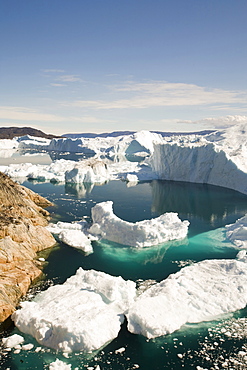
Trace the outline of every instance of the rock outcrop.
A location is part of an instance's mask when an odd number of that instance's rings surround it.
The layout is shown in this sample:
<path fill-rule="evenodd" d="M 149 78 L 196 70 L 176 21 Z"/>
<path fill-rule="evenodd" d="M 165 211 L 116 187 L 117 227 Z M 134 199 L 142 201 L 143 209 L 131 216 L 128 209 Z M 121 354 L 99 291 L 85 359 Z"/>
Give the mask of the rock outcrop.
<path fill-rule="evenodd" d="M 14 311 L 20 299 L 27 291 L 31 283 L 42 274 L 41 263 L 36 258 L 36 253 L 44 249 L 49 248 L 56 243 L 54 238 L 45 228 L 48 222 L 49 214 L 43 207 L 51 206 L 50 202 L 44 198 L 30 190 L 14 182 L 7 176 L 0 172 L 0 323 L 3 323 Z"/>

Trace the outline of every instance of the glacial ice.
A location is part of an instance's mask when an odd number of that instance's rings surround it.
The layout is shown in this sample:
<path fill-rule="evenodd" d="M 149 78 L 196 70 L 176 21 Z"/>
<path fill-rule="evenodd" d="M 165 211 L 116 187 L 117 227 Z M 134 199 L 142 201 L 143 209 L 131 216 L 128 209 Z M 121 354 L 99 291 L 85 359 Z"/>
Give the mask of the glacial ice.
<path fill-rule="evenodd" d="M 18 334 L 14 334 L 8 337 L 2 338 L 2 343 L 4 348 L 14 348 L 24 342 L 24 338 L 20 335 Z"/>
<path fill-rule="evenodd" d="M 156 178 L 168 180 L 204 183 L 226 187 L 247 194 L 247 132 L 245 128 L 246 124 L 240 122 L 234 126 L 205 135 L 176 135 L 164 137 L 160 135 L 146 131 L 141 131 L 131 135 L 114 137 L 78 138 L 74 139 L 64 138 L 50 140 L 28 136 L 6 141 L 0 139 L 0 150 L 7 148 L 36 149 L 50 152 L 54 151 L 63 152 L 76 152 L 94 156 L 89 169 L 87 161 L 76 162 L 72 161 L 55 161 L 50 166 L 33 165 L 29 164 L 30 168 L 19 165 L 1 166 L 0 170 L 8 174 L 12 177 L 25 177 L 34 178 L 39 180 L 75 182 L 81 183 L 85 182 L 102 183 L 107 180 L 127 178 L 127 176 L 136 176 L 138 181 L 143 180 L 148 180 Z M 107 168 L 100 167 L 92 164 L 100 159 L 104 158 L 103 162 L 107 164 Z M 137 158 L 141 153 L 146 164 L 137 162 Z M 126 160 L 126 156 L 136 159 L 135 163 Z"/>
<path fill-rule="evenodd" d="M 93 253 L 92 243 L 91 245 L 92 236 L 90 239 L 90 235 L 86 234 L 85 231 L 87 225 L 87 221 L 83 221 L 74 223 L 58 222 L 55 224 L 50 224 L 46 227 L 49 231 L 57 236 L 59 240 L 68 245 L 75 248 L 83 250 L 87 254 Z"/>
<path fill-rule="evenodd" d="M 247 194 L 247 165 L 246 161 L 247 153 L 247 132 L 245 129 L 245 124 L 240 124 L 225 130 L 221 130 L 209 135 L 201 136 L 192 135 L 188 136 L 179 136 L 171 138 L 164 138 L 164 143 L 155 145 L 153 154 L 149 160 L 150 165 L 160 179 L 179 181 L 185 181 L 199 183 L 205 183 L 230 188 L 238 191 Z"/>
<path fill-rule="evenodd" d="M 246 251 L 241 251 L 237 260 L 205 260 L 183 268 L 178 272 L 169 276 L 168 278 L 146 290 L 144 293 L 138 296 L 127 312 L 128 330 L 133 333 L 137 334 L 141 334 L 149 338 L 153 338 L 171 333 L 178 329 L 183 325 L 187 323 L 196 323 L 204 321 L 210 321 L 245 307 L 247 303 L 247 288 L 246 284 L 247 274 L 247 260 Z"/>
<path fill-rule="evenodd" d="M 52 286 L 45 291 L 37 295 L 34 301 L 30 302 L 26 301 L 21 303 L 21 308 L 14 312 L 12 316 L 16 326 L 24 333 L 32 335 L 41 344 L 48 347 L 65 352 L 93 351 L 98 349 L 114 339 L 117 335 L 124 320 L 124 314 L 136 296 L 136 292 L 135 283 L 131 281 L 126 281 L 121 277 L 115 277 L 93 270 L 86 271 L 79 267 L 75 275 L 66 280 L 65 284 Z"/>
<path fill-rule="evenodd" d="M 245 216 L 237 220 L 234 224 L 226 225 L 226 233 L 227 237 L 236 247 L 241 248 L 247 249 L 247 215 L 245 215 Z"/>
<path fill-rule="evenodd" d="M 49 364 L 49 370 L 71 370 L 72 368 L 70 364 L 66 364 L 66 363 L 58 359 L 55 359 L 57 360 Z"/>
<path fill-rule="evenodd" d="M 247 288 L 246 284 L 247 272 L 247 258 L 246 251 L 242 250 L 238 254 L 236 259 L 222 260 L 205 260 L 183 268 L 178 272 L 144 290 L 138 291 L 134 282 L 124 280 L 120 277 L 114 277 L 104 273 L 92 270 L 86 271 L 81 268 L 62 285 L 56 285 L 37 295 L 33 302 L 22 302 L 21 307 L 12 316 L 17 327 L 23 332 L 31 335 L 41 344 L 64 352 L 79 351 L 88 352 L 99 349 L 117 336 L 125 315 L 127 319 L 129 331 L 136 334 L 142 334 L 148 338 L 152 338 L 172 333 L 186 323 L 195 323 L 214 320 L 245 307 L 247 302 Z"/>
<path fill-rule="evenodd" d="M 113 213 L 113 202 L 111 201 L 97 203 L 91 210 L 93 223 L 88 231 L 92 234 L 117 243 L 138 248 L 147 247 L 160 244 L 169 241 L 177 239 L 182 239 L 186 237 L 188 230 L 189 223 L 187 220 L 181 221 L 176 213 L 166 213 L 156 218 L 149 220 L 145 220 L 134 223 L 132 223 L 122 220 Z"/>

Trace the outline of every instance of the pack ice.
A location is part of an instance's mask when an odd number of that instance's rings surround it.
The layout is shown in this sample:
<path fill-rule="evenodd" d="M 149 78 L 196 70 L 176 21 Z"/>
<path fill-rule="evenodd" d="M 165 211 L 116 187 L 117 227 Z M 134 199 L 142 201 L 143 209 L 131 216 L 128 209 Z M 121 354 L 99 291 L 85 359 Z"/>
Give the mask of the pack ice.
<path fill-rule="evenodd" d="M 189 220 L 181 221 L 176 213 L 166 213 L 156 218 L 149 220 L 145 220 L 133 223 L 122 220 L 113 213 L 113 202 L 111 201 L 97 203 L 92 209 L 92 217 L 93 223 L 88 231 L 94 235 L 99 235 L 102 239 L 106 239 L 123 245 L 126 245 L 138 248 L 148 247 L 166 242 L 172 240 L 185 238 L 188 232 Z"/>
<path fill-rule="evenodd" d="M 184 267 L 178 272 L 169 276 L 167 279 L 151 287 L 138 297 L 129 309 L 127 314 L 128 328 L 129 331 L 136 334 L 141 334 L 149 338 L 153 338 L 171 333 L 178 329 L 183 325 L 187 323 L 196 323 L 216 319 L 225 314 L 244 308 L 247 303 L 247 288 L 246 284 L 247 274 L 247 262 L 246 251 L 240 251 L 237 260 L 205 260 L 190 266 Z"/>
<path fill-rule="evenodd" d="M 120 277 L 114 277 L 101 272 L 90 270 L 86 271 L 81 268 L 79 268 L 74 276 L 70 277 L 63 285 L 52 286 L 45 291 L 36 296 L 35 301 L 21 303 L 21 308 L 14 313 L 12 317 L 17 327 L 24 333 L 32 335 L 41 344 L 48 347 L 66 352 L 77 351 L 92 351 L 100 348 L 112 340 L 117 336 L 124 319 L 124 313 L 133 301 L 136 294 L 135 283 L 131 281 L 126 281 Z"/>

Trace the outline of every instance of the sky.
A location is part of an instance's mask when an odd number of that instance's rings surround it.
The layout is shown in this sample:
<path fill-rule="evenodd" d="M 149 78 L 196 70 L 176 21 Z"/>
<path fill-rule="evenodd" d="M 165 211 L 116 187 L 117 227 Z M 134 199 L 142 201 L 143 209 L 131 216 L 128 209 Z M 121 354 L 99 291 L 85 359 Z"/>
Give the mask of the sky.
<path fill-rule="evenodd" d="M 93 132 L 97 133 L 127 130 L 135 131 L 144 130 L 183 132 L 222 128 L 241 122 L 247 122 L 247 0 L 0 0 L 0 127 L 29 126 L 54 134 Z"/>

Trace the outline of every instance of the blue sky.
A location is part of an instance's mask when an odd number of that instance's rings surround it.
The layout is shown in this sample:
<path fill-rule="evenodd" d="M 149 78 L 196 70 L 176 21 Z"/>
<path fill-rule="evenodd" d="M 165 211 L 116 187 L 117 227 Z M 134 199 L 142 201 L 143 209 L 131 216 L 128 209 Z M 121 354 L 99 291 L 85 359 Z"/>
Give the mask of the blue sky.
<path fill-rule="evenodd" d="M 0 0 L 0 126 L 32 126 L 50 133 L 61 134 L 71 132 L 101 132 L 123 130 L 194 131 L 213 128 L 220 128 L 247 118 L 247 20 L 247 0 Z"/>

